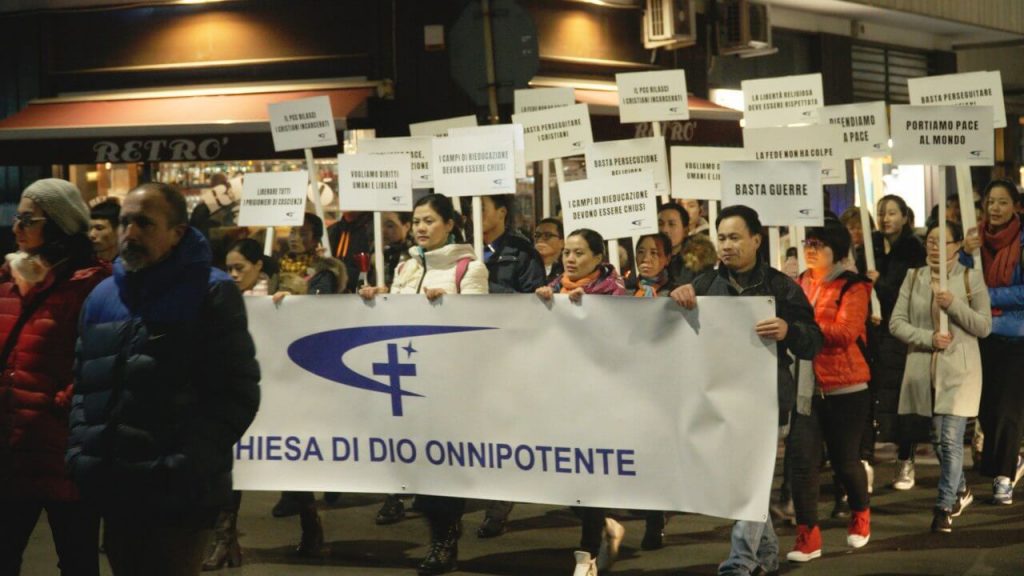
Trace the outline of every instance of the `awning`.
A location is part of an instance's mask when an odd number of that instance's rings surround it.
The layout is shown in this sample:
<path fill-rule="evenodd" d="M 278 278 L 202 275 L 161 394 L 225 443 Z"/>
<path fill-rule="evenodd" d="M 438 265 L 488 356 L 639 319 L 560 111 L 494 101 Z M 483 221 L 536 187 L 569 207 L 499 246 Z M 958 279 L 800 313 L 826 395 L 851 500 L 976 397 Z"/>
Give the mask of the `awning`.
<path fill-rule="evenodd" d="M 0 121 L 0 165 L 68 163 L 263 159 L 281 156 L 274 153 L 266 105 L 275 102 L 326 95 L 330 99 L 338 132 L 345 129 L 347 119 L 366 117 L 366 99 L 377 94 L 383 84 L 362 80 L 322 80 L 313 82 L 202 86 L 159 91 L 80 94 L 32 101 L 21 111 Z"/>

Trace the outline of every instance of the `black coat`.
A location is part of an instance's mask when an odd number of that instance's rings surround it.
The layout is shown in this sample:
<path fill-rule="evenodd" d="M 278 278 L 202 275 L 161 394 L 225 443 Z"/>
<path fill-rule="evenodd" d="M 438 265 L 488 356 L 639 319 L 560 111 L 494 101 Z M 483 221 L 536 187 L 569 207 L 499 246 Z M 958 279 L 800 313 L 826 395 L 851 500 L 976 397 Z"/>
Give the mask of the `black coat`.
<path fill-rule="evenodd" d="M 493 252 L 487 261 L 489 293 L 531 293 L 547 283 L 543 260 L 529 239 L 513 231 L 508 231 L 490 245 Z"/>
<path fill-rule="evenodd" d="M 192 229 L 167 259 L 138 272 L 126 273 L 119 260 L 115 265 L 115 276 L 101 283 L 84 304 L 76 353 L 75 382 L 67 465 L 84 499 L 99 507 L 103 514 L 189 527 L 210 526 L 231 495 L 232 449 L 254 418 L 259 404 L 259 369 L 241 295 L 228 275 L 209 266 L 210 248 L 198 233 Z"/>
<path fill-rule="evenodd" d="M 777 344 L 779 419 L 780 424 L 786 423 L 795 404 L 796 384 L 790 369 L 791 360 L 788 351 L 801 360 L 812 360 L 823 346 L 823 335 L 815 320 L 814 311 L 801 287 L 788 276 L 758 261 L 752 272 L 750 285 L 741 292 L 729 282 L 728 269 L 724 266 L 698 276 L 693 284 L 696 295 L 725 296 L 773 296 L 775 303 L 776 315 L 788 324 L 787 336 Z"/>

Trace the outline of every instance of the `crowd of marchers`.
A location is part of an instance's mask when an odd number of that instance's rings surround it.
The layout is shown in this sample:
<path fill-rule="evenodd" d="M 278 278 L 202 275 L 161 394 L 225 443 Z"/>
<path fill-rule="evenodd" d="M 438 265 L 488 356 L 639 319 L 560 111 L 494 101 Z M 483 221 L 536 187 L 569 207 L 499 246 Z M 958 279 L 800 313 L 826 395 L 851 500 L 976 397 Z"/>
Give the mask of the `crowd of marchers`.
<path fill-rule="evenodd" d="M 246 229 L 220 226 L 233 220 L 231 205 L 201 205 L 189 214 L 183 193 L 164 183 L 144 183 L 119 200 L 100 198 L 88 206 L 74 184 L 51 177 L 24 189 L 12 224 L 16 245 L 0 272 L 0 574 L 19 575 L 24 551 L 41 514 L 46 511 L 63 575 L 97 575 L 102 551 L 115 574 L 191 574 L 243 563 L 237 518 L 243 494 L 232 490 L 232 449 L 260 407 L 259 371 L 243 298 L 292 298 L 304 295 L 354 293 L 369 301 L 383 293 L 421 294 L 433 302 L 457 294 L 529 293 L 547 301 L 561 293 L 574 303 L 597 297 L 669 298 L 689 310 L 700 306 L 699 296 L 772 296 L 775 313 L 747 328 L 778 349 L 778 433 L 784 445 L 783 482 L 764 522 L 739 521 L 732 526 L 730 555 L 718 566 L 720 575 L 778 574 L 780 554 L 772 518 L 796 523 L 796 538 L 784 559 L 808 563 L 823 554 L 817 504 L 824 459 L 828 461 L 836 496 L 832 517 L 848 519 L 848 547 L 869 545 L 876 443 L 889 441 L 899 446 L 893 489 L 913 489 L 917 444 L 931 444 L 941 468 L 930 530 L 945 534 L 975 498 L 964 477 L 964 446 L 973 445 L 973 463 L 993 484 L 987 503 L 1009 505 L 1024 467 L 1019 448 L 1024 432 L 1024 239 L 1019 188 L 1011 181 L 992 180 L 976 198 L 977 222 L 962 223 L 956 197 L 947 200 L 945 222 L 934 213 L 920 230 L 903 198 L 881 197 L 864 237 L 861 211 L 855 208 L 809 229 L 780 270 L 768 265 L 768 235 L 756 211 L 743 205 L 725 207 L 710 224 L 701 201 L 688 200 L 658 205 L 658 232 L 619 245 L 618 270 L 609 263 L 607 241 L 591 228 L 565 231 L 559 218 L 543 218 L 528 234 L 520 233 L 514 196 L 482 197 L 482 259 L 467 241 L 466 209 L 440 193 L 420 196 L 411 213 L 382 213 L 382 246 L 373 246 L 370 214 L 346 213 L 328 226 L 312 212 L 284 238 L 261 241 Z M 409 506 L 420 512 L 430 527 L 430 549 L 417 570 L 423 575 L 456 570 L 465 498 L 385 495 L 375 521 L 382 525 L 402 521 Z M 566 568 L 576 576 L 595 576 L 614 564 L 625 530 L 604 508 L 573 507 L 581 523 L 580 542 Z M 311 492 L 284 492 L 272 510 L 275 517 L 299 517 L 295 554 L 309 558 L 326 554 L 321 517 Z M 490 502 L 476 537 L 500 537 L 514 508 L 513 502 Z M 644 551 L 661 548 L 667 512 L 645 511 Z M 375 249 L 383 252 L 384 269 L 371 267 Z"/>

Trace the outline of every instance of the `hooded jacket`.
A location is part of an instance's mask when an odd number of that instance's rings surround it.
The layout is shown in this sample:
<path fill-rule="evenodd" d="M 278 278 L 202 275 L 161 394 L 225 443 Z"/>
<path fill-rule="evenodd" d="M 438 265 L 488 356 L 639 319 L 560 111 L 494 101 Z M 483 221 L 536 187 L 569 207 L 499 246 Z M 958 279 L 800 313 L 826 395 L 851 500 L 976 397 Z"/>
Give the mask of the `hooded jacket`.
<path fill-rule="evenodd" d="M 824 278 L 817 283 L 808 271 L 800 276 L 799 283 L 814 308 L 815 320 L 823 335 L 823 347 L 813 361 L 813 368 L 818 385 L 826 393 L 842 388 L 860 384 L 865 385 L 870 381 L 871 375 L 866 356 L 867 322 L 871 285 L 867 279 L 839 268 L 836 275 Z"/>
<path fill-rule="evenodd" d="M 71 414 L 71 433 L 66 461 L 81 494 L 108 515 L 146 519 L 155 523 L 200 527 L 212 525 L 219 509 L 231 500 L 232 448 L 250 424 L 258 409 L 260 373 L 241 295 L 229 275 L 210 266 L 210 247 L 198 232 L 191 228 L 166 258 L 144 269 L 128 273 L 119 259 L 114 264 L 114 276 L 101 283 L 86 301 L 81 318 L 75 370 L 76 385 Z"/>

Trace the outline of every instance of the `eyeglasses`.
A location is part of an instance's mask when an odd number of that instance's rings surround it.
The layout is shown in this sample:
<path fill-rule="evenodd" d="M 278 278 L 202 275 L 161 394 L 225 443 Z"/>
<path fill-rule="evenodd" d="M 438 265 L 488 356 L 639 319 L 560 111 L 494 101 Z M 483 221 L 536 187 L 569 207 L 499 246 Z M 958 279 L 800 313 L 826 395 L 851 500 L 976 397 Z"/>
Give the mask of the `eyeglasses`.
<path fill-rule="evenodd" d="M 535 241 L 542 240 L 548 240 L 561 237 L 557 233 L 545 232 L 533 232 L 533 238 Z"/>
<path fill-rule="evenodd" d="M 34 225 L 35 223 L 47 220 L 47 218 L 34 216 L 31 212 L 16 213 L 13 219 L 13 225 L 19 225 L 23 228 L 28 228 Z"/>
<path fill-rule="evenodd" d="M 820 240 L 815 238 L 812 238 L 803 240 L 803 247 L 814 250 L 821 250 L 825 248 L 826 244 Z"/>

